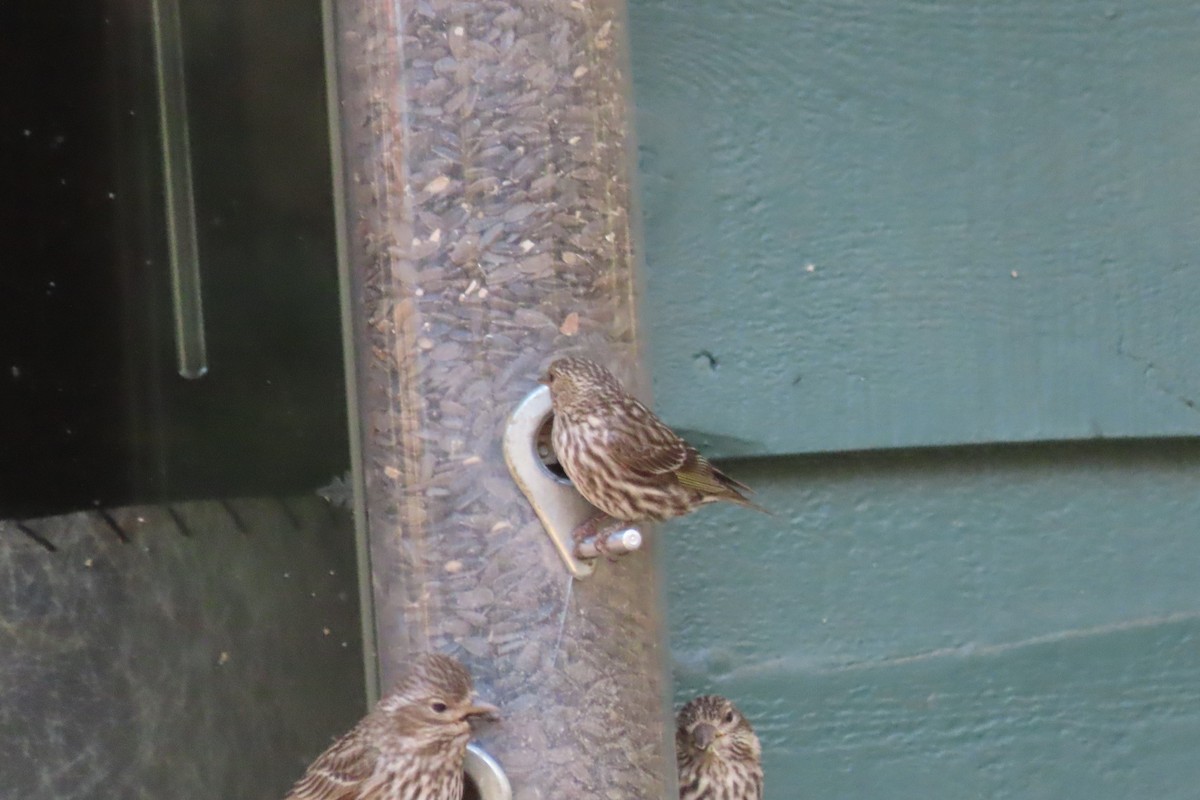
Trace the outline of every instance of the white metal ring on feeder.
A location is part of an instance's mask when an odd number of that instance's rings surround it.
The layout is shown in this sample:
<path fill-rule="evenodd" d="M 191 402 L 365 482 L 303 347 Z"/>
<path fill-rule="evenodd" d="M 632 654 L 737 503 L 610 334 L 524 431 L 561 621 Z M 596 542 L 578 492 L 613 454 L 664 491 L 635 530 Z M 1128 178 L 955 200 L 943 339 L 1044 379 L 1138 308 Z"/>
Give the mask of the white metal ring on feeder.
<path fill-rule="evenodd" d="M 489 754 L 476 744 L 472 743 L 468 745 L 464 770 L 478 791 L 481 800 L 512 800 L 512 788 L 506 775 L 498 763 Z"/>

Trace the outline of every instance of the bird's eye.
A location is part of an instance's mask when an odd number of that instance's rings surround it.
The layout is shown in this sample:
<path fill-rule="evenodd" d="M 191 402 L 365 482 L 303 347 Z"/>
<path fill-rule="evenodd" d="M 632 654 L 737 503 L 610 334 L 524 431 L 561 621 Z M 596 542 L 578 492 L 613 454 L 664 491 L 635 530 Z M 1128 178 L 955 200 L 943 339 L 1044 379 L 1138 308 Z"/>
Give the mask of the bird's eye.
<path fill-rule="evenodd" d="M 724 720 L 726 724 L 730 724 L 734 722 L 735 716 L 734 712 L 731 709 L 726 715 Z"/>
<path fill-rule="evenodd" d="M 431 704 L 431 709 L 436 713 L 444 713 L 448 707 L 445 703 L 439 701 Z"/>

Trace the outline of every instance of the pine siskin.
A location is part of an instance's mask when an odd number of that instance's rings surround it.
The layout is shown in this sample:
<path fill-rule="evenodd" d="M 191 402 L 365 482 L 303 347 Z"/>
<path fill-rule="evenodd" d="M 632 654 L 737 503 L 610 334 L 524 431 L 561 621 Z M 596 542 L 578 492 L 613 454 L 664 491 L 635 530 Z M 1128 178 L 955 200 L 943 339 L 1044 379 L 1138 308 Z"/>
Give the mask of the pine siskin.
<path fill-rule="evenodd" d="M 725 500 L 766 512 L 742 494 L 753 490 L 724 474 L 669 428 L 643 404 L 626 392 L 610 371 L 592 361 L 574 356 L 555 360 L 540 381 L 550 387 L 553 409 L 552 440 L 556 455 L 567 475 L 585 499 L 605 514 L 620 521 L 662 520 L 686 514 L 707 503 Z"/>
<path fill-rule="evenodd" d="M 677 716 L 676 743 L 680 800 L 762 800 L 764 779 L 761 763 L 761 746 L 752 726 L 729 699 L 715 695 L 706 695 L 695 698 L 683 707 Z"/>
<path fill-rule="evenodd" d="M 471 730 L 469 719 L 481 716 L 496 716 L 496 707 L 472 701 L 473 687 L 471 676 L 461 664 L 446 655 L 434 654 L 419 657 L 393 690 L 361 721 L 320 755 L 283 800 L 462 800 L 464 759 Z"/>

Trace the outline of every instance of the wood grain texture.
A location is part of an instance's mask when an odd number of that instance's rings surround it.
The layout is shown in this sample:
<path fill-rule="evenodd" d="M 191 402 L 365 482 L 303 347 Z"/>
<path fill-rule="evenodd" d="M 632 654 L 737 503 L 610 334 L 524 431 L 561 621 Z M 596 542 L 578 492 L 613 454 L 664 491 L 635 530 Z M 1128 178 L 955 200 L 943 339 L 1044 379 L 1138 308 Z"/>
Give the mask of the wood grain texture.
<path fill-rule="evenodd" d="M 705 691 L 724 694 L 739 704 L 763 738 L 768 798 L 1038 798 L 1112 800 L 1139 797 L 1191 799 L 1200 780 L 1194 745 L 1200 738 L 1200 605 L 1195 576 L 1200 573 L 1195 521 L 1199 516 L 1200 442 L 1153 442 L 1002 446 L 746 461 L 735 466 L 778 516 L 772 519 L 716 507 L 665 526 L 676 704 Z"/>
<path fill-rule="evenodd" d="M 770 2 L 758 0 L 630 0 L 648 264 L 646 309 L 659 412 L 715 455 L 775 454 L 945 444 L 1200 434 L 1200 372 L 1194 370 L 1200 276 L 1200 14 L 1185 0 L 1147 2 Z"/>

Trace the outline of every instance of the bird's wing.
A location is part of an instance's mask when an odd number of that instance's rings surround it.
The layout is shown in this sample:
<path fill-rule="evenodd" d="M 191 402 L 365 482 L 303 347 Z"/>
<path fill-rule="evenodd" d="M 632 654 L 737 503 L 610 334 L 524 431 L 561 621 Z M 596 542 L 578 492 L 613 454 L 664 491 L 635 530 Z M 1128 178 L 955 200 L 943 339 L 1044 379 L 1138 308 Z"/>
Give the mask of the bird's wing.
<path fill-rule="evenodd" d="M 729 478 L 718 470 L 703 456 L 689 447 L 691 457 L 676 472 L 676 476 L 680 483 L 687 487 L 708 495 L 729 495 L 730 489 L 729 482 L 744 488 L 748 488 Z"/>
<path fill-rule="evenodd" d="M 699 454 L 641 404 L 635 402 L 621 414 L 613 416 L 606 432 L 606 443 L 609 452 L 620 467 L 646 475 L 663 475 L 676 472 L 685 466 L 691 458 Z"/>
<path fill-rule="evenodd" d="M 737 490 L 754 493 L 749 487 L 727 476 L 715 467 L 702 455 L 641 404 L 635 401 L 613 417 L 606 434 L 608 450 L 621 467 L 642 475 L 655 476 L 672 475 L 681 485 L 705 495 L 744 500 Z"/>
<path fill-rule="evenodd" d="M 367 800 L 378 795 L 370 793 L 379 758 L 379 752 L 352 732 L 337 741 L 316 760 L 284 800 Z"/>

